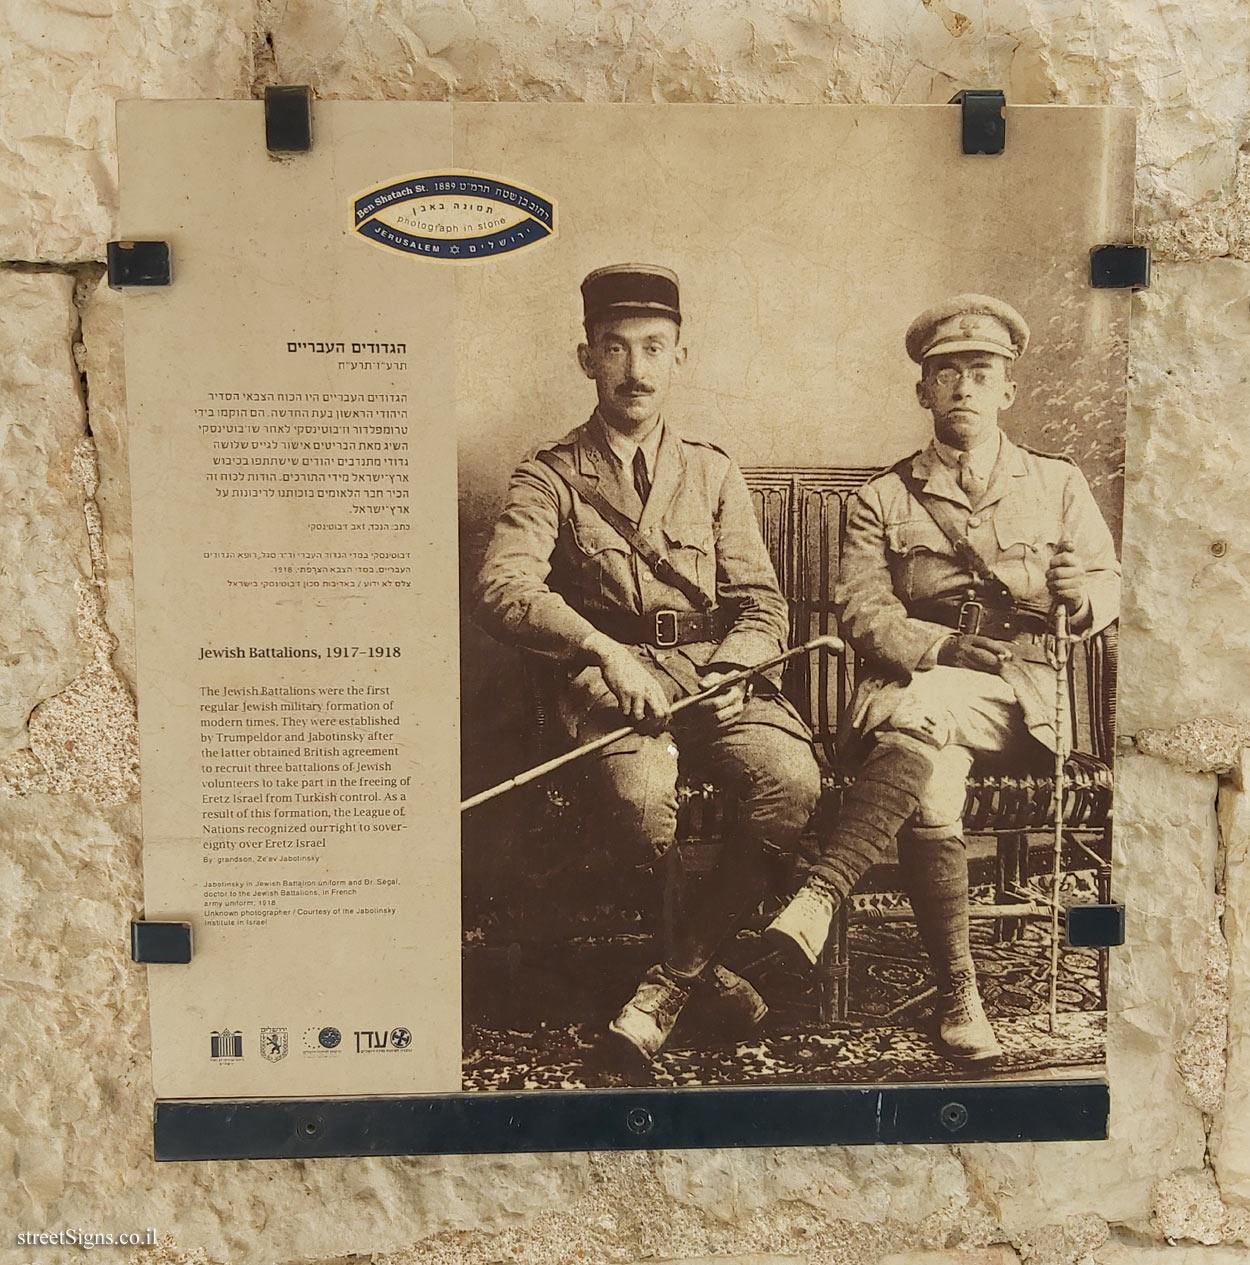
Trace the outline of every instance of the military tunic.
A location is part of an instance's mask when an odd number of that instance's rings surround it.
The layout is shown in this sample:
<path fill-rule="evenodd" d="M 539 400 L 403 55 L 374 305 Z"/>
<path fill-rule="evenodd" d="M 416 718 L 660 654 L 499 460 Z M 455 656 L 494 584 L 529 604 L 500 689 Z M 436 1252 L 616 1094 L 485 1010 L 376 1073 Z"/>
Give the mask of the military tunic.
<path fill-rule="evenodd" d="M 981 735 L 972 742 L 983 749 L 1005 741 L 1021 728 L 1051 750 L 1055 747 L 1055 675 L 1042 637 L 1020 639 L 999 676 L 964 668 L 936 667 L 936 649 L 955 630 L 908 613 L 915 604 L 964 592 L 975 583 L 945 535 L 895 471 L 868 482 L 850 505 L 837 596 L 843 632 L 865 661 L 852 705 L 851 724 L 861 733 L 890 727 L 926 735 L 936 748 L 959 740 L 960 725 Z M 1011 591 L 1017 604 L 1045 613 L 1052 605 L 1045 574 L 1059 541 L 1070 540 L 1086 568 L 1087 608 L 1081 612 L 1073 634 L 1087 638 L 1117 619 L 1120 569 L 1111 535 L 1080 470 L 1066 460 L 1039 455 L 1014 444 L 1004 435 L 985 493 L 974 508 L 933 444 L 911 458 L 911 473 L 926 494 L 955 506 L 954 518 L 982 558 Z"/>
<path fill-rule="evenodd" d="M 477 588 L 479 622 L 499 639 L 555 661 L 564 669 L 560 714 L 572 738 L 583 742 L 623 724 L 619 706 L 583 647 L 601 623 L 610 637 L 614 618 L 698 609 L 682 591 L 658 579 L 600 514 L 544 463 L 532 457 L 517 468 L 485 556 Z M 716 445 L 685 436 L 665 421 L 646 506 L 608 447 L 596 415 L 549 448 L 567 461 L 714 603 L 737 611 L 723 639 L 665 648 L 642 644 L 626 648 L 661 685 L 670 701 L 700 689 L 700 670 L 710 666 L 749 667 L 781 654 L 788 640 L 788 612 L 759 530 L 746 484 L 734 462 Z M 765 764 L 788 786 L 791 803 L 779 807 L 775 785 L 767 809 L 757 802 L 759 831 L 771 843 L 786 845 L 807 821 L 819 788 L 809 731 L 783 696 L 765 691 L 753 692 L 738 720 L 710 735 L 678 733 L 684 749 L 704 758 L 711 773 L 732 778 L 751 800 L 753 780 Z M 636 735 L 607 749 L 608 793 L 627 802 L 634 819 L 625 827 L 648 862 L 670 845 L 675 830 L 677 754 L 672 738 Z"/>

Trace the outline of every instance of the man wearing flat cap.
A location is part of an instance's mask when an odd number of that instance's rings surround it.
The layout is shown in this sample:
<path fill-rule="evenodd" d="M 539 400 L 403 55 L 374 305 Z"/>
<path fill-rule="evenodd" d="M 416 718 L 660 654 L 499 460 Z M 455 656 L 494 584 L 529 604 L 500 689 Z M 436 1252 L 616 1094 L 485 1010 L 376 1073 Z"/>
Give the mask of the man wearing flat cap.
<path fill-rule="evenodd" d="M 591 837 L 629 866 L 652 867 L 675 842 L 678 760 L 733 792 L 739 809 L 716 870 L 702 882 L 662 961 L 651 968 L 608 1029 L 623 1048 L 652 1059 L 667 1040 L 686 1001 L 696 994 L 723 1017 L 757 1023 L 767 1007 L 751 985 L 717 962 L 717 953 L 760 901 L 770 851 L 791 849 L 814 808 L 820 783 L 807 729 L 772 681 L 760 676 L 750 692 L 737 685 L 682 713 L 662 732 L 672 702 L 714 685 L 729 672 L 764 662 L 786 649 L 788 612 L 763 543 L 744 480 L 733 461 L 715 444 L 683 434 L 664 411 L 671 383 L 685 361 L 677 276 L 663 267 L 628 264 L 597 269 L 582 282 L 586 341 L 577 350 L 579 365 L 596 387 L 598 403 L 589 420 L 522 463 L 514 475 L 477 583 L 479 619 L 495 637 L 552 661 L 561 674 L 560 715 L 573 743 L 582 744 L 631 722 L 652 721 L 651 732 L 632 734 L 585 761 L 590 803 L 599 806 Z"/>
<path fill-rule="evenodd" d="M 1111 535 L 1080 471 L 1072 463 L 1015 445 L 999 428 L 999 414 L 1015 400 L 1012 364 L 1025 351 L 1030 333 L 1020 313 L 996 298 L 966 293 L 923 313 L 906 331 L 906 353 L 922 368 L 916 398 L 933 418 L 934 441 L 864 486 L 849 507 L 837 600 L 843 633 L 864 661 L 850 715 L 867 753 L 843 802 L 838 824 L 805 884 L 767 930 L 768 939 L 813 963 L 825 942 L 833 913 L 868 867 L 897 839 L 899 865 L 937 982 L 938 1037 L 945 1053 L 971 1061 L 993 1060 L 1002 1051 L 979 997 L 969 943 L 968 870 L 961 823 L 967 774 L 976 758 L 1005 760 L 1015 767 L 1034 767 L 1057 743 L 1052 629 L 1055 604 L 1067 606 L 1071 634 L 1086 637 L 1109 625 L 1118 615 L 1119 568 Z"/>

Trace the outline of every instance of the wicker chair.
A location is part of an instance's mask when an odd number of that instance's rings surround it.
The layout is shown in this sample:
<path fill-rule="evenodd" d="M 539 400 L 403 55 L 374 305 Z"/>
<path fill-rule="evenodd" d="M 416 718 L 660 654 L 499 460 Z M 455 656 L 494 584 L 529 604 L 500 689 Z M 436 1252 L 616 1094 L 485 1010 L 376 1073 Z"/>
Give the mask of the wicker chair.
<path fill-rule="evenodd" d="M 849 496 L 880 470 L 852 467 L 757 467 L 744 469 L 764 540 L 790 608 L 791 645 L 838 631 L 833 599 Z M 1098 901 L 1109 897 L 1117 632 L 1114 627 L 1084 642 L 1068 680 L 1075 724 L 1074 749 L 1066 764 L 1067 791 L 1064 801 L 1064 865 L 1095 872 Z M 1027 917 L 1050 916 L 1027 886 L 1034 868 L 1029 836 L 1053 831 L 1054 771 L 1007 775 L 973 768 L 963 815 L 966 833 L 996 837 L 993 905 L 973 905 L 974 917 L 993 917 L 999 938 L 1018 937 Z M 836 659 L 823 655 L 791 660 L 782 687 L 810 725 L 821 757 L 824 794 L 812 830 L 821 830 L 846 783 L 838 768 L 836 740 L 854 688 L 856 664 L 852 655 Z M 679 789 L 678 844 L 671 855 L 663 910 L 666 929 L 687 880 L 713 865 L 720 835 L 732 826 L 733 807 L 714 785 L 685 782 Z M 840 912 L 819 970 L 816 1004 L 822 1019 L 845 1018 L 848 1007 L 850 923 L 873 914 L 852 900 Z M 550 685 L 540 670 L 530 670 L 530 692 L 537 718 L 535 760 L 551 755 L 565 740 L 553 718 Z M 553 782 L 544 796 L 542 831 L 552 833 L 569 824 L 569 785 Z M 870 873 L 860 887 L 882 881 Z"/>
<path fill-rule="evenodd" d="M 849 496 L 879 471 L 873 469 L 788 467 L 745 469 L 765 541 L 791 608 L 792 642 L 838 630 L 833 598 Z M 1109 900 L 1111 823 L 1117 639 L 1115 627 L 1087 641 L 1069 678 L 1070 702 L 1076 726 L 1072 753 L 1066 764 L 1067 791 L 1064 802 L 1065 865 L 1094 870 L 1099 901 Z M 972 908 L 974 916 L 994 917 L 1000 938 L 1019 936 L 1026 916 L 1047 916 L 1027 887 L 1032 870 L 1028 836 L 1053 830 L 1054 771 L 1006 774 L 974 769 L 963 814 L 966 833 L 996 836 L 994 905 Z M 857 664 L 849 655 L 839 662 L 797 660 L 785 682 L 786 692 L 807 718 L 823 754 L 826 798 L 836 801 L 844 785 L 835 751 L 839 727 L 852 694 Z M 822 965 L 820 1010 L 827 1017 L 847 1015 L 850 922 L 874 915 L 850 901 L 841 910 Z"/>

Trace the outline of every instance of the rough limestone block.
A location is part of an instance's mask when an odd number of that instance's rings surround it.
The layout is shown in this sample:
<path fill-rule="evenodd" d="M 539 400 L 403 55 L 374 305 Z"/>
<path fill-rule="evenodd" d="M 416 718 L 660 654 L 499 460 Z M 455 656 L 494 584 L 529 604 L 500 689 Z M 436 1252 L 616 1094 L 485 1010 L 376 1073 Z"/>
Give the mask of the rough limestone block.
<path fill-rule="evenodd" d="M 770 1255 L 731 1256 L 705 1257 L 666 1261 L 663 1265 L 806 1265 L 807 1258 L 790 1255 Z M 637 1265 L 644 1265 L 644 1261 L 639 1261 Z"/>
<path fill-rule="evenodd" d="M 1134 744 L 1140 752 L 1178 765 L 1192 772 L 1213 772 L 1223 775 L 1232 774 L 1237 769 L 1242 748 L 1250 746 L 1250 721 L 1234 724 L 1208 718 L 1197 718 L 1166 729 L 1139 729 L 1133 736 Z"/>
<path fill-rule="evenodd" d="M 105 554 L 96 496 L 98 483 L 95 446 L 86 435 L 78 443 L 72 467 L 74 480 L 82 492 L 93 582 L 79 587 L 77 637 L 92 658 L 85 669 L 62 691 L 39 704 L 31 714 L 28 725 L 31 751 L 41 765 L 41 775 L 30 789 L 67 792 L 82 791 L 102 803 L 122 803 L 138 795 L 137 716 L 133 694 L 111 665 L 116 640 L 108 629 L 105 614 Z"/>
<path fill-rule="evenodd" d="M 1224 912 L 1224 900 L 1218 897 L 1203 937 L 1195 946 L 1201 956 L 1202 970 L 1190 1002 L 1191 1022 L 1179 1042 L 1176 1061 L 1189 1101 L 1210 1117 L 1222 1108 L 1227 1067 L 1229 950 L 1219 918 Z"/>
<path fill-rule="evenodd" d="M 1092 1265 L 1245 1265 L 1247 1258 L 1245 1249 L 1238 1247 L 1206 1247 L 1186 1245 L 1135 1245 L 1112 1243 L 1101 1248 L 1092 1256 Z"/>
<path fill-rule="evenodd" d="M 771 1254 L 766 1256 L 755 1255 L 711 1258 L 712 1257 L 690 1258 L 666 1263 L 666 1265 L 800 1265 L 801 1258 L 790 1255 L 780 1256 Z"/>
<path fill-rule="evenodd" d="M 1155 1192 L 1153 1227 L 1156 1233 L 1169 1241 L 1186 1240 L 1212 1245 L 1235 1240 L 1250 1245 L 1250 1212 L 1242 1208 L 1229 1207 L 1222 1200 L 1214 1173 L 1209 1168 L 1171 1174 L 1159 1182 Z"/>
<path fill-rule="evenodd" d="M 1250 376 L 1246 372 L 1246 349 L 1250 342 L 1250 265 L 1231 260 L 1159 265 L 1151 289 L 1140 295 L 1134 309 L 1131 351 L 1134 379 L 1126 475 L 1124 570 L 1126 575 L 1118 722 L 1122 734 L 1143 728 L 1164 729 L 1201 715 L 1236 725 L 1250 719 L 1250 692 L 1246 688 L 1246 665 L 1250 660 L 1250 451 L 1243 422 L 1250 410 Z"/>
<path fill-rule="evenodd" d="M 133 685 L 135 678 L 135 647 L 130 493 L 122 333 L 123 296 L 110 288 L 98 277 L 81 290 L 83 306 L 81 338 L 84 370 L 89 384 L 89 420 L 96 451 L 98 478 L 95 500 L 101 517 L 107 625 L 118 641 L 111 661 L 120 674 Z"/>
<path fill-rule="evenodd" d="M 924 6 L 881 6 L 858 0 L 785 9 L 699 6 L 675 14 L 637 0 L 603 9 L 544 0 L 476 0 L 472 3 L 388 6 L 359 1 L 331 6 L 302 2 L 259 6 L 274 51 L 263 73 L 272 81 L 310 82 L 322 96 L 531 100 L 944 102 L 961 87 L 1001 85 L 1012 102 L 1124 103 L 1141 111 L 1141 217 L 1147 226 L 1194 207 L 1233 187 L 1247 117 L 1245 68 L 1250 52 L 1250 28 L 1219 5 L 1093 6 L 1080 0 L 932 0 Z M 121 97 L 238 97 L 250 94 L 252 3 L 186 6 L 167 0 L 69 10 L 21 0 L 5 8 L 0 71 L 14 88 L 0 135 L 0 177 L 10 212 L 0 224 L 4 257 L 67 261 L 101 257 L 116 207 L 113 105 Z M 1210 231 L 1177 249 L 1215 253 L 1229 235 Z M 1230 200 L 1228 216 L 1235 217 L 1245 200 Z"/>
<path fill-rule="evenodd" d="M 177 0 L 88 0 L 70 5 L 45 3 L 41 0 L 13 0 L 0 7 L 0 82 L 4 83 L 5 108 L 0 117 L 0 258 L 64 262 L 103 259 L 104 243 L 115 235 L 116 185 L 114 102 L 129 97 L 185 98 L 246 96 L 252 74 L 250 48 L 254 4 L 249 0 L 224 0 L 210 4 L 190 4 Z"/>
<path fill-rule="evenodd" d="M 266 23 L 274 48 L 273 76 L 287 82 L 311 82 L 319 96 L 551 101 L 944 102 L 959 88 L 979 83 L 984 47 L 982 1 L 901 8 L 853 0 L 840 4 L 659 7 L 637 0 L 606 6 L 539 0 L 471 0 L 466 4 L 392 7 L 352 0 L 335 6 L 296 2 L 270 7 Z"/>
<path fill-rule="evenodd" d="M 1237 166 L 1231 182 L 1227 181 L 1220 195 L 1195 204 L 1173 219 L 1157 221 L 1151 225 L 1146 236 L 1158 255 L 1176 259 L 1196 259 L 1229 256 L 1244 260 L 1250 258 L 1250 157 L 1243 151 L 1237 154 Z"/>
<path fill-rule="evenodd" d="M 955 1250 L 922 1251 L 891 1254 L 880 1259 L 877 1265 L 1019 1265 L 1020 1259 L 1011 1247 L 1004 1245 L 992 1245 L 977 1249 Z"/>
<path fill-rule="evenodd" d="M 138 904 L 138 839 L 95 814 L 84 798 L 35 795 L 0 803 L 0 938 L 6 946 L 0 991 L 0 1061 L 6 1069 L 5 1180 L 0 1182 L 0 1215 L 11 1224 L 33 1228 L 45 1226 L 51 1210 L 84 1206 L 74 1188 L 80 1181 L 119 1188 L 133 1169 L 135 1133 L 143 1126 L 132 1115 L 141 1104 L 133 1085 L 146 1081 L 147 1017 L 138 970 L 124 965 L 130 915 Z M 59 1224 L 83 1224 L 57 1217 Z"/>
<path fill-rule="evenodd" d="M 1224 1202 L 1250 1208 L 1250 750 L 1242 752 L 1236 783 L 1221 792 L 1219 808 L 1220 829 L 1225 851 L 1225 913 L 1223 927 L 1229 950 L 1228 1015 L 1229 1034 L 1223 1108 L 1210 1141 L 1210 1157 Z"/>
<path fill-rule="evenodd" d="M 730 1225 L 778 1203 L 801 1204 L 829 1220 L 915 1224 L 953 1204 L 966 1204 L 969 1198 L 966 1174 L 955 1156 L 942 1148 L 884 1147 L 666 1152 L 657 1157 L 659 1177 L 668 1200 L 697 1209 Z"/>
<path fill-rule="evenodd" d="M 87 657 L 76 636 L 79 582 L 90 576 L 83 497 L 72 471 L 75 449 L 85 427 L 71 343 L 75 325 L 71 278 L 62 274 L 0 271 L 0 566 L 4 595 L 0 605 L 0 760 L 27 744 L 26 722 L 34 705 L 64 688 L 84 666 Z"/>
<path fill-rule="evenodd" d="M 1113 1093 L 1109 1142 L 1024 1144 L 962 1148 L 961 1156 L 973 1188 L 992 1192 L 1003 1229 L 1014 1237 L 1057 1221 L 1057 1211 L 1092 1213 L 1110 1222 L 1147 1223 L 1152 1206 L 1153 1189 L 1161 1174 L 1202 1166 L 1206 1140 L 1201 1112 L 1189 1100 L 1176 1062 L 1204 984 L 1204 937 L 1214 915 L 1214 872 L 1218 841 L 1214 814 L 1216 778 L 1183 772 L 1143 756 L 1127 755 L 1118 761 L 1114 894 L 1127 905 L 1126 945 L 1111 950 L 1108 1074 Z"/>
<path fill-rule="evenodd" d="M 1069 1265 L 1073 1262 L 1089 1265 L 1089 1254 L 1109 1240 L 1110 1232 L 1107 1222 L 1095 1215 L 1066 1209 L 1061 1212 L 1056 1208 L 1050 1219 L 1059 1223 L 1035 1227 L 1026 1231 L 1011 1234 L 1012 1246 L 1018 1258 L 1032 1265 Z M 1009 1259 L 1014 1263 L 1015 1257 Z"/>

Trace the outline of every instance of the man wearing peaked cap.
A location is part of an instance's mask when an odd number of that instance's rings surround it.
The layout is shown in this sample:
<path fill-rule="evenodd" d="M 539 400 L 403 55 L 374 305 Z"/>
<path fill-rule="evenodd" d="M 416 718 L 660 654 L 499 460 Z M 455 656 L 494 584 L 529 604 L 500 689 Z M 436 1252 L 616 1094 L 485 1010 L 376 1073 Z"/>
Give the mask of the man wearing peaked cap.
<path fill-rule="evenodd" d="M 905 335 L 905 344 L 908 355 L 915 363 L 923 365 L 928 356 L 976 351 L 999 355 L 1012 362 L 1026 350 L 1029 339 L 1029 330 L 1020 314 L 1008 304 L 987 296 L 965 294 L 929 309 L 912 322 Z"/>
<path fill-rule="evenodd" d="M 680 328 L 679 284 L 676 274 L 667 269 L 652 265 L 620 264 L 597 269 L 588 274 L 581 286 L 585 322 L 598 321 L 615 314 L 627 316 L 652 314 L 669 318 Z"/>
<path fill-rule="evenodd" d="M 1026 771 L 1052 759 L 1057 741 L 1051 612 L 1059 602 L 1068 608 L 1072 633 L 1086 638 L 1110 624 L 1118 615 L 1119 567 L 1110 533 L 1080 471 L 1071 463 L 1017 446 L 999 429 L 999 416 L 1016 398 L 1011 366 L 1028 345 L 1028 325 L 1013 307 L 992 297 L 964 293 L 921 314 L 905 332 L 906 351 L 921 368 L 916 398 L 933 419 L 934 441 L 863 487 L 849 506 L 837 598 L 842 633 L 863 658 L 850 718 L 867 752 L 808 880 L 765 933 L 774 942 L 812 963 L 825 942 L 833 914 L 862 875 L 896 839 L 899 865 L 937 982 L 938 1037 L 945 1053 L 969 1061 L 990 1061 L 1002 1052 L 979 996 L 969 941 L 968 870 L 961 818 L 973 759 L 994 759 Z"/>
<path fill-rule="evenodd" d="M 788 616 L 742 475 L 720 447 L 681 433 L 665 410 L 670 386 L 685 360 L 678 279 L 668 268 L 624 263 L 595 270 L 582 283 L 585 340 L 577 349 L 579 365 L 596 387 L 597 405 L 589 420 L 522 463 L 513 477 L 478 579 L 478 618 L 495 637 L 546 659 L 557 675 L 560 717 L 573 743 L 584 743 L 633 721 L 665 722 L 671 703 L 718 682 L 727 672 L 765 662 L 787 647 Z M 652 867 L 675 842 L 679 762 L 735 792 L 737 823 L 715 869 L 692 896 L 663 961 L 652 967 L 608 1029 L 623 1048 L 650 1060 L 666 1042 L 686 1001 L 696 994 L 723 1016 L 757 1023 L 767 1008 L 750 984 L 718 963 L 717 954 L 761 899 L 769 852 L 791 849 L 814 808 L 820 783 L 808 730 L 772 680 L 760 676 L 749 694 L 738 685 L 674 718 L 672 732 L 634 733 L 584 761 L 588 803 L 600 806 L 588 834 L 628 866 Z"/>

